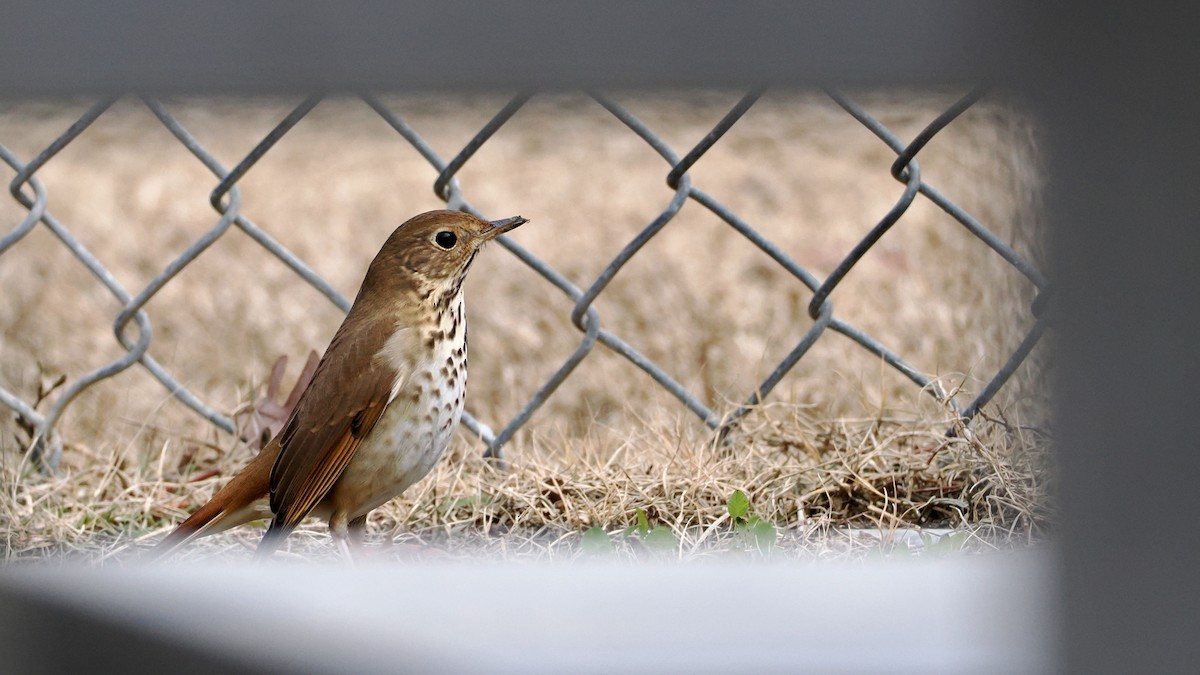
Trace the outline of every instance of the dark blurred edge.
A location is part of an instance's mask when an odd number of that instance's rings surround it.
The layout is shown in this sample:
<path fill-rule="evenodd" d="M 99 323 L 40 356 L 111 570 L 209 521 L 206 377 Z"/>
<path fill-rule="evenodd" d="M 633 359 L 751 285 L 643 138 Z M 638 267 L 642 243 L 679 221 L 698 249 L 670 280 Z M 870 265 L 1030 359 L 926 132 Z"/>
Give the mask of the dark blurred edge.
<path fill-rule="evenodd" d="M 1197 130 L 1200 51 L 1200 7 L 1194 3 L 1093 5 L 1075 2 L 1056 7 L 1038 33 L 1049 47 L 1045 64 L 1032 72 L 1047 121 L 1051 180 L 1047 194 L 1057 290 L 1051 302 L 1058 314 L 1056 413 L 1064 535 L 1065 647 L 1070 671 L 1079 673 L 1196 672 L 1200 665 L 1200 585 L 1196 581 L 1196 495 L 1200 466 L 1200 360 L 1197 356 L 1200 313 L 1200 135 Z"/>
<path fill-rule="evenodd" d="M 1199 141 L 1195 130 L 1200 9 L 1131 3 L 866 3 L 672 2 L 649 3 L 473 2 L 231 3 L 7 3 L 0 21 L 0 95 L 78 94 L 105 90 L 214 93 L 545 88 L 854 84 L 912 86 L 996 81 L 1032 100 L 1045 121 L 1051 180 L 1045 199 L 1054 257 L 1057 426 L 1064 545 L 1062 626 L 1064 665 L 1071 672 L 1191 672 L 1200 660 L 1194 575 L 1192 496 L 1200 467 L 1200 424 L 1193 419 L 1200 377 L 1195 345 L 1200 321 Z"/>
<path fill-rule="evenodd" d="M 0 662 L 0 671 L 12 674 L 43 673 L 166 673 L 185 675 L 192 674 L 225 673 L 231 675 L 264 675 L 281 671 L 268 669 L 264 664 L 249 664 L 235 658 L 216 653 L 212 649 L 161 638 L 143 627 L 131 627 L 127 621 L 112 620 L 80 605 L 71 605 L 50 595 L 9 586 L 0 587 L 0 644 L 5 646 Z"/>
<path fill-rule="evenodd" d="M 1028 12 L 996 3 L 743 2 L 617 1 L 590 3 L 532 0 L 497 3 L 457 0 L 426 2 L 268 0 L 257 2 L 162 3 L 145 0 L 118 0 L 100 3 L 25 0 L 6 3 L 0 23 L 0 87 L 7 95 L 112 91 L 259 93 L 416 89 L 437 90 L 579 87 L 714 87 L 763 82 L 918 83 L 974 82 L 980 73 L 1011 71 L 1015 45 L 1027 31 Z"/>

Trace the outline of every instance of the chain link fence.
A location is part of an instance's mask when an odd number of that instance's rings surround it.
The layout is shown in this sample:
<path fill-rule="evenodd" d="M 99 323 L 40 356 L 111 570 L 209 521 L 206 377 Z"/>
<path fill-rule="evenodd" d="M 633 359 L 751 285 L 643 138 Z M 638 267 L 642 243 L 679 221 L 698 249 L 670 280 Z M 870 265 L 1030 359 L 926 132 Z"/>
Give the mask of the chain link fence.
<path fill-rule="evenodd" d="M 805 268 L 734 211 L 695 184 L 689 172 L 759 100 L 763 90 L 747 92 L 697 144 L 681 154 L 613 98 L 598 92 L 589 96 L 662 158 L 666 184 L 674 193 L 667 207 L 632 237 L 591 282 L 582 287 L 507 236 L 500 239 L 500 245 L 573 302 L 569 318 L 580 335 L 578 344 L 511 419 L 489 423 L 465 412 L 463 424 L 484 442 L 488 456 L 495 456 L 599 344 L 630 361 L 722 439 L 754 407 L 764 401 L 818 340 L 833 332 L 849 338 L 956 413 L 965 424 L 1002 388 L 1040 339 L 1046 327 L 1046 279 L 1032 263 L 922 177 L 918 156 L 929 142 L 986 93 L 981 88 L 968 93 L 935 118 L 912 141 L 903 141 L 851 98 L 834 90 L 826 93 L 846 113 L 871 132 L 897 156 L 889 172 L 904 187 L 902 195 L 824 279 Z M 745 392 L 739 404 L 716 410 L 616 332 L 606 328 L 595 303 L 621 269 L 670 223 L 689 201 L 707 209 L 777 264 L 812 294 L 807 310 L 814 323 L 752 391 Z M 1031 283 L 1038 293 L 1030 309 L 1033 324 L 974 398 L 962 401 L 959 391 L 947 392 L 936 379 L 918 369 L 880 340 L 840 318 L 830 296 L 861 258 L 898 222 L 918 199 L 925 199 L 945 212 Z M 114 104 L 116 97 L 102 98 L 30 160 L 24 162 L 0 142 L 0 157 L 15 173 L 8 190 L 28 214 L 0 239 L 0 265 L 13 246 L 41 224 L 123 305 L 113 320 L 113 335 L 125 354 L 66 383 L 41 413 L 41 400 L 31 401 L 0 387 L 0 402 L 12 410 L 32 437 L 31 454 L 44 468 L 56 467 L 63 447 L 54 427 L 80 392 L 135 365 L 145 370 L 172 396 L 223 431 L 235 434 L 235 421 L 188 388 L 148 351 L 153 339 L 153 323 L 145 307 L 152 298 L 224 236 L 246 235 L 345 312 L 351 303 L 337 290 L 243 211 L 239 182 L 323 97 L 311 96 L 295 107 L 236 165 L 227 169 L 176 118 L 162 101 L 148 96 L 141 99 L 157 119 L 213 176 L 216 182 L 208 199 L 220 219 L 140 289 L 126 289 L 100 260 L 47 207 L 48 194 L 37 173 Z M 446 206 L 489 219 L 509 214 L 483 214 L 470 202 L 456 176 L 476 154 L 536 93 L 515 94 L 450 160 L 441 157 L 410 123 L 376 96 L 363 96 L 361 100 L 439 172 L 432 188 Z"/>

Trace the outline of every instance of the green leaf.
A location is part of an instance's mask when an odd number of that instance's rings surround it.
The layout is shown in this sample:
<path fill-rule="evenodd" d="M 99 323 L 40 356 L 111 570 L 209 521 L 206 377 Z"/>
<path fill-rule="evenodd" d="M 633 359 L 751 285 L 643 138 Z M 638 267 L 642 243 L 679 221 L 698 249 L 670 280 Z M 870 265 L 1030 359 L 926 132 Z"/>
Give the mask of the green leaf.
<path fill-rule="evenodd" d="M 643 509 L 640 508 L 636 509 L 637 527 L 638 534 L 645 535 L 650 531 L 650 528 L 647 515 Z"/>
<path fill-rule="evenodd" d="M 679 541 L 669 527 L 657 527 L 650 530 L 643 538 L 643 542 L 646 547 L 651 550 L 665 552 L 674 551 L 678 549 L 679 545 Z"/>
<path fill-rule="evenodd" d="M 745 493 L 741 490 L 735 490 L 733 494 L 729 497 L 727 504 L 727 510 L 730 516 L 736 521 L 743 520 L 749 511 L 750 505 L 749 499 Z"/>
<path fill-rule="evenodd" d="M 750 529 L 757 549 L 763 552 L 769 552 L 774 547 L 777 537 L 777 530 L 774 524 L 768 521 L 759 520 Z"/>
<path fill-rule="evenodd" d="M 585 554 L 594 555 L 599 555 L 610 553 L 613 547 L 610 539 L 606 531 L 600 527 L 594 526 L 585 531 L 582 535 L 581 540 L 581 549 Z"/>

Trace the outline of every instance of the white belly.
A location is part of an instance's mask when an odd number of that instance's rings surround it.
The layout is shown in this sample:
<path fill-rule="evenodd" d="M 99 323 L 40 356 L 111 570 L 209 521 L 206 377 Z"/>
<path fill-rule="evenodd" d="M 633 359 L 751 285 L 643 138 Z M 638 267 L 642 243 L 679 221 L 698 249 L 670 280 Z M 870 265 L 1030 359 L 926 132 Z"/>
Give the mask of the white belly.
<path fill-rule="evenodd" d="M 348 520 L 365 514 L 400 494 L 429 473 L 444 453 L 459 422 L 463 409 L 466 371 L 465 358 L 453 359 L 448 351 L 443 357 L 432 361 L 436 366 L 425 368 L 401 390 L 356 451 L 350 462 L 331 490 L 329 505 L 333 511 L 340 511 Z"/>

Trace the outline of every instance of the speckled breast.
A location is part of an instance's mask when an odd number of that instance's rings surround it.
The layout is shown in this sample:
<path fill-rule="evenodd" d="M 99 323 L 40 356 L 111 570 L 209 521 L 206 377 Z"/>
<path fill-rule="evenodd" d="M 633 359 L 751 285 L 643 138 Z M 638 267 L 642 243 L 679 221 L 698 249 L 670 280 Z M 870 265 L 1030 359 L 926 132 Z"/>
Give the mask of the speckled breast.
<path fill-rule="evenodd" d="M 443 455 L 458 424 L 463 410 L 467 370 L 467 355 L 464 314 L 461 296 L 443 315 L 435 328 L 425 331 L 421 337 L 426 357 L 415 364 L 412 374 L 362 444 L 332 490 L 336 493 L 343 484 L 358 486 L 352 518 L 366 513 L 398 495 L 426 475 Z"/>

